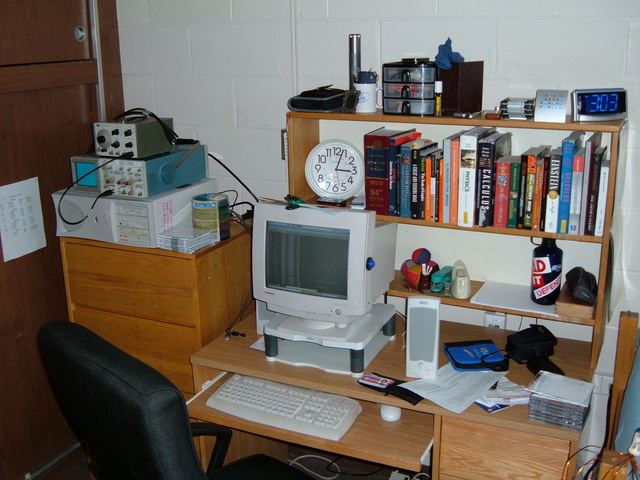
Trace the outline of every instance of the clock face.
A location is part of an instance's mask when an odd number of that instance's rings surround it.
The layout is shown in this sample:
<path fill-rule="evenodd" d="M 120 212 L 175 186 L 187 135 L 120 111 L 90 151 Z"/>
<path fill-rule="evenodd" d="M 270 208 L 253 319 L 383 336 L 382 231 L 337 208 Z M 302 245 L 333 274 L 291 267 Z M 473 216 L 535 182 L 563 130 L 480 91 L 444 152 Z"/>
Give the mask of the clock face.
<path fill-rule="evenodd" d="M 624 119 L 627 115 L 627 101 L 626 90 L 621 88 L 613 88 L 609 89 L 587 89 L 575 90 L 573 93 L 573 112 L 575 121 L 596 121 Z"/>
<path fill-rule="evenodd" d="M 305 171 L 306 180 L 314 192 L 319 196 L 340 199 L 347 199 L 359 193 L 364 184 L 365 174 L 363 156 L 357 148 L 348 142 L 337 140 L 328 140 L 319 144 L 311 151 L 306 160 Z"/>

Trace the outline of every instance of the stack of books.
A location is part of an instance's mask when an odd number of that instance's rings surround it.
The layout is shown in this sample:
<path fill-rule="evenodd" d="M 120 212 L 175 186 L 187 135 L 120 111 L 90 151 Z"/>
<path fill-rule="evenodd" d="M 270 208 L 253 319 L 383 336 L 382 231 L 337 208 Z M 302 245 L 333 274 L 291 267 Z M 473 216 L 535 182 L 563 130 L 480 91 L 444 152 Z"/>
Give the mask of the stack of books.
<path fill-rule="evenodd" d="M 529 419 L 535 421 L 559 426 L 576 431 L 581 431 L 586 420 L 590 407 L 591 397 L 595 384 L 588 382 L 571 378 L 541 370 L 526 388 L 531 394 L 529 402 Z"/>
<path fill-rule="evenodd" d="M 212 245 L 220 241 L 220 232 L 216 231 L 201 229 L 190 227 L 176 227 L 157 234 L 157 246 L 162 249 L 176 251 L 184 253 L 193 253 L 198 250 L 207 246 Z"/>
<path fill-rule="evenodd" d="M 603 236 L 610 164 L 606 145 L 601 145 L 602 134 L 597 132 L 588 137 L 581 131 L 569 132 L 559 145 L 535 145 L 522 151 L 513 151 L 510 132 L 500 132 L 494 127 L 476 127 L 459 131 L 439 141 L 429 140 L 414 129 L 402 131 L 382 127 L 364 135 L 366 208 L 379 214 L 470 227 L 514 228 L 563 234 Z"/>

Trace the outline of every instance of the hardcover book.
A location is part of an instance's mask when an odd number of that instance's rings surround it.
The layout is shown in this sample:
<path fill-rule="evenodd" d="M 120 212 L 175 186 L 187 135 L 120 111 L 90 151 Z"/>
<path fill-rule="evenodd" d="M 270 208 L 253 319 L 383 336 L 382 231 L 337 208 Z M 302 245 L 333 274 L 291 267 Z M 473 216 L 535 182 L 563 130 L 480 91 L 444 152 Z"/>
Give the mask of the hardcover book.
<path fill-rule="evenodd" d="M 564 234 L 569 233 L 569 223 L 573 169 L 573 164 L 575 151 L 582 146 L 583 132 L 574 131 L 565 138 L 562 143 L 562 159 L 560 183 L 560 200 L 558 214 L 558 229 L 557 233 Z"/>
<path fill-rule="evenodd" d="M 602 132 L 594 132 L 585 143 L 585 152 L 583 174 L 583 185 L 582 189 L 583 193 L 582 197 L 581 208 L 582 215 L 580 217 L 580 224 L 578 233 L 584 236 L 586 229 L 586 216 L 588 197 L 587 193 L 589 189 L 590 174 L 593 154 L 596 148 L 600 146 L 602 138 Z"/>
<path fill-rule="evenodd" d="M 430 220 L 436 222 L 440 222 L 441 210 L 441 197 L 440 193 L 442 180 L 441 181 L 442 175 L 443 149 L 437 149 L 430 154 L 429 157 L 431 163 L 430 202 Z"/>
<path fill-rule="evenodd" d="M 443 176 L 442 195 L 443 199 L 442 204 L 442 214 L 441 223 L 452 223 L 452 211 L 457 208 L 457 188 L 458 184 L 457 180 L 459 173 L 459 160 L 454 159 L 455 155 L 459 155 L 459 139 L 463 131 L 460 131 L 443 139 L 442 145 L 443 153 Z M 456 200 L 454 206 L 454 199 Z M 457 211 L 455 216 L 457 218 Z"/>
<path fill-rule="evenodd" d="M 495 127 L 474 127 L 461 135 L 460 140 L 460 158 L 458 200 L 458 226 L 473 227 L 475 223 L 476 176 L 477 153 L 478 143 L 479 140 L 495 132 Z"/>
<path fill-rule="evenodd" d="M 365 159 L 365 194 L 367 209 L 375 211 L 379 215 L 389 215 L 389 175 L 390 153 L 390 140 L 392 137 L 411 132 L 412 130 L 405 131 L 389 129 L 382 127 L 364 135 Z"/>
<path fill-rule="evenodd" d="M 476 181 L 476 223 L 478 226 L 487 227 L 493 226 L 493 211 L 495 180 L 495 164 L 496 158 L 511 154 L 511 133 L 504 133 L 496 132 L 478 141 L 478 151 Z"/>
<path fill-rule="evenodd" d="M 603 160 L 601 167 L 600 182 L 599 187 L 598 200 L 596 208 L 596 223 L 594 233 L 595 236 L 602 236 L 604 233 L 604 224 L 606 212 L 606 204 L 610 171 L 610 159 L 607 158 Z"/>
<path fill-rule="evenodd" d="M 410 216 L 407 218 L 424 219 L 424 193 L 423 182 L 426 178 L 426 157 L 432 151 L 438 148 L 438 143 L 433 141 L 417 139 L 413 144 L 410 150 L 411 157 L 410 170 L 410 176 L 409 208 Z"/>
<path fill-rule="evenodd" d="M 507 227 L 510 228 L 518 228 L 518 218 L 520 199 L 520 187 L 522 179 L 521 172 L 521 165 L 520 156 L 514 156 L 514 160 L 511 164 L 511 168 L 509 188 L 509 201 Z"/>
<path fill-rule="evenodd" d="M 548 159 L 549 150 L 548 149 L 543 157 L 538 159 L 536 163 L 536 171 L 533 202 L 532 219 L 532 224 L 531 226 L 533 231 L 540 231 L 542 219 L 542 208 L 543 200 L 546 196 L 545 183 L 546 185 L 545 176 L 545 159 Z"/>
<path fill-rule="evenodd" d="M 597 209 L 597 205 L 600 200 L 599 198 L 600 184 L 601 168 L 607 148 L 606 146 L 599 146 L 594 151 L 591 161 L 591 165 L 589 175 L 589 184 L 587 192 L 588 198 L 587 203 L 586 216 L 585 235 L 595 235 Z"/>
<path fill-rule="evenodd" d="M 400 208 L 399 185 L 399 179 L 401 155 L 401 148 L 403 144 L 412 142 L 417 138 L 421 136 L 421 132 L 416 132 L 414 128 L 410 133 L 398 135 L 390 138 L 389 153 L 389 211 L 388 215 L 393 216 L 399 216 Z"/>
<path fill-rule="evenodd" d="M 458 209 L 459 183 L 460 161 L 460 137 L 463 132 L 460 132 L 452 137 L 450 143 L 451 170 L 450 175 L 450 197 L 449 220 L 449 224 L 457 225 L 458 221 Z"/>
<path fill-rule="evenodd" d="M 526 166 L 524 211 L 522 229 L 533 229 L 533 209 L 535 194 L 537 166 L 539 160 L 543 159 L 546 154 L 550 151 L 551 147 L 548 145 L 541 145 L 537 147 L 532 147 L 526 151 L 521 156 L 521 164 Z"/>
<path fill-rule="evenodd" d="M 493 221 L 493 226 L 497 228 L 507 228 L 509 216 L 509 205 L 512 169 L 512 164 L 517 163 L 519 168 L 520 157 L 509 155 L 496 159 L 495 190 L 494 208 Z"/>
<path fill-rule="evenodd" d="M 550 159 L 548 177 L 548 189 L 546 197 L 545 216 L 544 232 L 557 233 L 558 227 L 558 217 L 560 186 L 560 180 L 562 156 L 562 147 L 558 147 L 551 150 L 549 157 Z"/>
<path fill-rule="evenodd" d="M 574 154 L 570 204 L 569 219 L 569 234 L 575 235 L 579 234 L 581 211 L 583 192 L 584 163 L 585 159 L 585 147 L 580 147 Z"/>

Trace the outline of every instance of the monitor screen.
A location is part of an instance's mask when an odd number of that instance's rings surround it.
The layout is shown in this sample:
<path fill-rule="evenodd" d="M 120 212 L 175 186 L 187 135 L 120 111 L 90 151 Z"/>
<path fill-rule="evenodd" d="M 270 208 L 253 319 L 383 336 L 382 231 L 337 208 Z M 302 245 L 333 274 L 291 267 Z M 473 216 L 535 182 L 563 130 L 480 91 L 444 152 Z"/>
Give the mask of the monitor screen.
<path fill-rule="evenodd" d="M 345 229 L 290 224 L 279 222 L 267 222 L 265 257 L 265 265 L 266 285 L 270 288 L 308 295 L 346 299 L 348 295 L 348 276 L 349 230 Z"/>
<path fill-rule="evenodd" d="M 77 180 L 77 185 L 87 187 L 98 187 L 98 172 L 96 168 L 97 166 L 95 162 L 73 162 L 72 164 L 75 169 L 75 177 Z"/>

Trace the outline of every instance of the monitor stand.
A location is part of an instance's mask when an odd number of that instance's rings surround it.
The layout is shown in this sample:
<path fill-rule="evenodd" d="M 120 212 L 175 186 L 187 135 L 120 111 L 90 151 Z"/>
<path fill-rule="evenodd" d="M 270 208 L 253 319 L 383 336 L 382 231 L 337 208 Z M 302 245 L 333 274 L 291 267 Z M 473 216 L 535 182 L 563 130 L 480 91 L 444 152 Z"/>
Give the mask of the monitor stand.
<path fill-rule="evenodd" d="M 264 326 L 265 352 L 268 360 L 281 362 L 299 366 L 310 366 L 334 373 L 349 374 L 355 377 L 363 376 L 365 368 L 387 342 L 395 337 L 395 305 L 375 303 L 370 312 L 357 318 L 345 328 L 331 328 L 320 330 L 307 328 L 299 318 L 270 312 L 272 317 Z"/>

